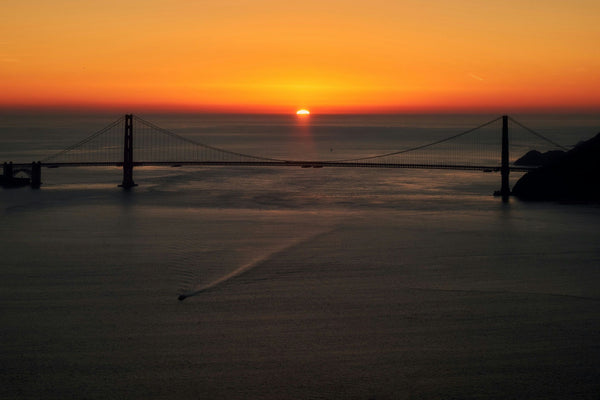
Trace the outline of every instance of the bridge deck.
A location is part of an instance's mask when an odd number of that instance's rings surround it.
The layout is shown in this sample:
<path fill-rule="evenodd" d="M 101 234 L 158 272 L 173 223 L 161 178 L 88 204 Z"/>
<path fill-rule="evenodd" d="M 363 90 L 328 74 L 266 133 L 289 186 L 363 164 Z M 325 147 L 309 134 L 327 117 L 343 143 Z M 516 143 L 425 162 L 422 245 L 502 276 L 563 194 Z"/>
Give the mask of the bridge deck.
<path fill-rule="evenodd" d="M 499 172 L 501 167 L 497 165 L 493 166 L 469 165 L 429 164 L 385 163 L 370 163 L 350 162 L 328 161 L 165 161 L 161 162 L 134 162 L 134 167 L 153 166 L 255 166 L 280 167 L 300 167 L 309 168 L 334 167 L 357 168 L 378 168 L 425 169 L 463 170 L 470 171 Z M 42 166 L 48 168 L 71 167 L 102 166 L 111 167 L 123 167 L 123 162 L 77 162 L 67 163 L 42 163 Z M 512 165 L 509 170 L 517 172 L 526 172 L 538 168 L 534 166 L 516 166 Z M 16 169 L 30 168 L 31 164 L 20 163 L 12 165 Z"/>

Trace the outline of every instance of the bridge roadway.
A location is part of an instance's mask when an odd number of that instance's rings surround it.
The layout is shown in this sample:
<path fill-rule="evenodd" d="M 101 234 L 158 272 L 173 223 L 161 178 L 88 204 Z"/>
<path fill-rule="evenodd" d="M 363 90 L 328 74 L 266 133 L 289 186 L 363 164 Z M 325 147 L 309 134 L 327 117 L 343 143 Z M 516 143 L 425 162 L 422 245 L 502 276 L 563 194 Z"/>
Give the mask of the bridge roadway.
<path fill-rule="evenodd" d="M 173 167 L 186 166 L 256 166 L 279 167 L 294 167 L 311 168 L 334 167 L 375 168 L 428 169 L 458 170 L 469 171 L 500 172 L 501 166 L 462 165 L 436 164 L 383 163 L 369 163 L 334 161 L 283 161 L 172 161 L 150 162 L 134 162 L 133 167 L 154 166 L 169 166 Z M 71 167 L 85 167 L 89 166 L 110 167 L 122 167 L 124 162 L 74 162 L 50 163 L 42 163 L 42 167 L 50 168 Z M 518 166 L 510 165 L 510 171 L 519 172 L 526 172 L 538 168 L 534 166 Z M 15 170 L 32 168 L 30 163 L 16 163 L 12 165 Z"/>

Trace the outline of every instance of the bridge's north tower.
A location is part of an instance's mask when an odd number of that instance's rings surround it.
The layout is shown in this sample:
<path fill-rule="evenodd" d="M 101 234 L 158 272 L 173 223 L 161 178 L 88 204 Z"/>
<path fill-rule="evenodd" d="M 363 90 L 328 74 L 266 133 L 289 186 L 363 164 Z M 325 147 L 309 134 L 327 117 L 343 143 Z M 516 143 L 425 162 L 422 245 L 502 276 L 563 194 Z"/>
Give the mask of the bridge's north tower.
<path fill-rule="evenodd" d="M 510 192 L 509 175 L 510 171 L 509 160 L 509 150 L 508 127 L 508 116 L 504 115 L 502 118 L 502 137 L 501 160 L 501 187 L 500 194 L 504 202 L 508 201 L 508 197 L 510 196 Z"/>

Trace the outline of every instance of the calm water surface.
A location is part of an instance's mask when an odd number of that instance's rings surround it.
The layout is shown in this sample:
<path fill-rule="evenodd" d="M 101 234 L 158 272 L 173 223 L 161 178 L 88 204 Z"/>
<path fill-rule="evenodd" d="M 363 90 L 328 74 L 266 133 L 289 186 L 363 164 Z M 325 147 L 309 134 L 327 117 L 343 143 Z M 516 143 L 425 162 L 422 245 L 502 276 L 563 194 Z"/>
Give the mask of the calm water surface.
<path fill-rule="evenodd" d="M 599 206 L 582 204 L 502 202 L 490 195 L 499 187 L 500 176 L 490 173 L 419 170 L 182 167 L 178 168 L 137 168 L 134 173 L 138 187 L 126 193 L 116 187 L 121 178 L 118 168 L 44 169 L 42 190 L 19 189 L 1 190 L 0 345 L 0 397 L 8 399 L 120 398 L 129 399 L 597 399 L 600 392 L 600 289 Z M 308 122 L 280 116 L 146 116 L 158 125 L 211 145 L 264 156 L 294 156 L 311 151 L 315 158 L 367 154 L 394 150 L 470 128 L 495 116 L 316 116 Z M 4 160 L 30 161 L 64 148 L 106 125 L 116 117 L 31 116 L 25 120 L 4 115 L 0 123 L 1 156 Z M 588 116 L 543 118 L 523 115 L 518 120 L 569 146 L 597 132 L 600 119 Z M 180 303 L 176 296 L 202 291 Z"/>

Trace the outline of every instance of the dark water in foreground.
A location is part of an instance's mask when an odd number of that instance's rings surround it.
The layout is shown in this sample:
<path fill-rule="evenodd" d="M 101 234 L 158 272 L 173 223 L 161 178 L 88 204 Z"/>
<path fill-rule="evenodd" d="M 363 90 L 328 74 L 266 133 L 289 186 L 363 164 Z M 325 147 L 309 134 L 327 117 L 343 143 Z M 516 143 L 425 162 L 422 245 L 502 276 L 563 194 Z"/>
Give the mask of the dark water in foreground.
<path fill-rule="evenodd" d="M 398 170 L 267 168 L 144 168 L 134 171 L 138 187 L 127 193 L 115 188 L 121 177 L 119 169 L 80 169 L 44 170 L 42 190 L 17 189 L 0 191 L 1 208 L 0 329 L 0 398 L 189 399 L 597 399 L 600 392 L 600 255 L 599 240 L 600 208 L 595 205 L 511 202 L 504 205 L 490 194 L 499 187 L 499 175 L 474 172 Z M 261 137 L 259 143 L 244 134 L 245 121 L 239 129 L 245 148 L 285 149 L 285 140 Z M 6 140 L 3 152 L 22 152 L 14 139 Z M 209 289 L 179 303 L 177 295 L 204 288 Z M 347 145 L 354 153 L 367 142 L 358 140 Z M 220 141 L 232 141 L 230 128 L 213 124 L 227 133 Z M 38 149 L 41 153 L 54 145 L 52 139 Z M 360 122 L 364 125 L 390 125 L 380 121 Z"/>

